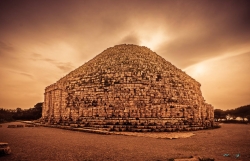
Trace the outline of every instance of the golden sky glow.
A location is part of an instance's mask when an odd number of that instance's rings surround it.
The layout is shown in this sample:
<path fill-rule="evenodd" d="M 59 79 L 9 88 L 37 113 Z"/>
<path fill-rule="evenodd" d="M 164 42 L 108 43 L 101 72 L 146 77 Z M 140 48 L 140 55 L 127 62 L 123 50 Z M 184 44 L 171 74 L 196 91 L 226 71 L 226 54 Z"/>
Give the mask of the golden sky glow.
<path fill-rule="evenodd" d="M 29 108 L 38 102 L 43 102 L 44 88 L 53 83 L 71 71 L 80 66 L 107 48 L 118 44 L 129 43 L 146 46 L 194 78 L 202 84 L 201 89 L 206 101 L 216 108 L 225 109 L 235 108 L 243 105 L 250 104 L 250 76 L 249 72 L 250 66 L 250 4 L 248 0 L 222 0 L 218 1 L 202 0 L 194 0 L 188 1 L 182 0 L 150 1 L 146 0 L 136 1 L 67 1 L 61 0 L 45 1 L 39 0 L 7 1 L 0 1 L 0 108 Z"/>

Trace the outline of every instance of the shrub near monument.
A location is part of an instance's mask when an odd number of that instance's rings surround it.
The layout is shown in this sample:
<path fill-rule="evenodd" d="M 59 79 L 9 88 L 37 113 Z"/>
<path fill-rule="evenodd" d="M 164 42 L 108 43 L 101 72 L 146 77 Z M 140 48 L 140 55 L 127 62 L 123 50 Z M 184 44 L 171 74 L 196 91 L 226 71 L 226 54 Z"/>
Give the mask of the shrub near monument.
<path fill-rule="evenodd" d="M 99 129 L 106 128 L 107 130 L 126 131 L 158 131 L 195 130 L 212 127 L 213 125 L 213 107 L 205 102 L 200 89 L 200 84 L 195 80 L 179 69 L 146 47 L 125 44 L 116 46 L 107 49 L 88 62 L 71 72 L 50 86 L 46 87 L 41 122 L 51 124 L 73 124 L 77 127 L 93 127 Z"/>

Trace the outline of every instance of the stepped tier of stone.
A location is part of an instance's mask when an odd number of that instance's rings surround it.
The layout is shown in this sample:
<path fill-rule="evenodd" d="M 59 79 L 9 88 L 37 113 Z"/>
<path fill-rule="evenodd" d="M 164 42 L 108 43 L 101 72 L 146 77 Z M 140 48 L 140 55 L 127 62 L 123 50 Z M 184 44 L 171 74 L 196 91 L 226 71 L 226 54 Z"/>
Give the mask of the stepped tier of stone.
<path fill-rule="evenodd" d="M 130 127 L 146 129 L 152 129 L 148 124 L 159 127 L 158 129 L 176 128 L 184 125 L 180 129 L 192 127 L 211 127 L 213 124 L 213 107 L 205 102 L 200 89 L 200 84 L 195 80 L 163 58 L 158 55 L 147 48 L 135 45 L 128 45 L 124 44 L 115 46 L 107 49 L 88 62 L 71 72 L 67 75 L 45 89 L 43 109 L 41 121 L 53 124 L 72 123 L 77 123 L 86 126 L 103 125 L 116 125 L 118 121 L 119 127 L 127 125 L 126 130 L 132 131 Z M 113 131 L 116 126 L 112 126 Z"/>

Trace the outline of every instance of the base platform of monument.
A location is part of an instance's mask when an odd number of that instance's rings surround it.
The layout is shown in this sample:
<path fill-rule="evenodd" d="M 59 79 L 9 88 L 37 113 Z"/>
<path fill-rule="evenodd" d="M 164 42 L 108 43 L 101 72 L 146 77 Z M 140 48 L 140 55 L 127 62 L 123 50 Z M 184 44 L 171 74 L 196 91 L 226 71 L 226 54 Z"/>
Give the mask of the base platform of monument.
<path fill-rule="evenodd" d="M 183 118 L 100 118 L 82 117 L 77 121 L 73 121 L 67 120 L 69 121 L 54 122 L 47 120 L 39 119 L 41 120 L 35 121 L 41 125 L 49 126 L 54 127 L 58 127 L 71 129 L 76 128 L 81 128 L 85 129 L 85 131 L 97 130 L 104 131 L 120 131 L 143 132 L 164 132 L 187 131 L 193 131 L 207 129 L 211 128 L 216 127 L 216 126 L 213 121 L 209 120 L 186 120 Z"/>

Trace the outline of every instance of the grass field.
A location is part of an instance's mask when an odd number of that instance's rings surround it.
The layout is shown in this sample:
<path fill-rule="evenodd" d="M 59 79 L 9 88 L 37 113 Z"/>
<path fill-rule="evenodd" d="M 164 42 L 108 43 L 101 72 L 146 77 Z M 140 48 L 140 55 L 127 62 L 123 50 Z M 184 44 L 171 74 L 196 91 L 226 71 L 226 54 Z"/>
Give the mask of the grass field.
<path fill-rule="evenodd" d="M 217 129 L 209 130 L 193 131 L 195 135 L 187 138 L 173 139 L 158 139 L 153 137 L 114 135 L 104 135 L 66 130 L 54 128 L 42 127 L 6 128 L 10 124 L 23 124 L 21 123 L 4 123 L 0 129 L 0 142 L 8 142 L 13 154 L 0 157 L 0 161 L 51 161 L 55 160 L 62 161 L 72 161 L 77 160 L 81 161 L 118 160 L 127 160 L 132 161 L 136 160 L 161 161 L 166 161 L 172 158 L 178 158 L 187 157 L 195 155 L 204 157 L 215 158 L 216 161 L 229 161 L 233 160 L 238 161 L 240 160 L 245 161 L 250 161 L 250 125 L 242 124 L 222 124 L 222 127 Z M 240 154 L 239 158 L 234 157 L 236 154 Z M 230 154 L 229 157 L 222 156 L 225 154 Z"/>

